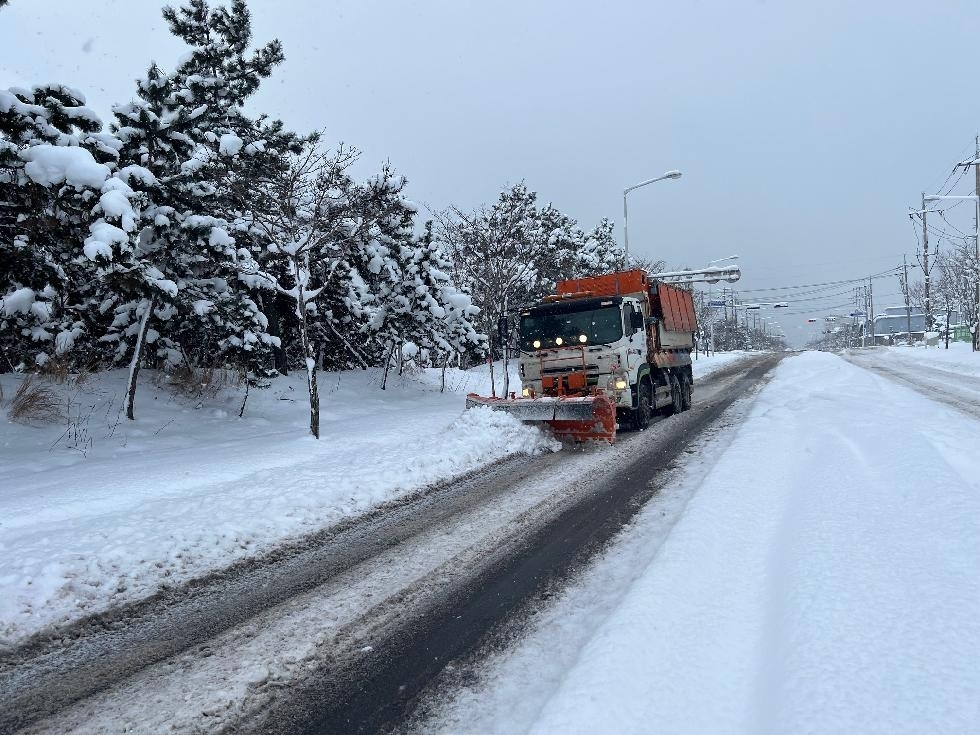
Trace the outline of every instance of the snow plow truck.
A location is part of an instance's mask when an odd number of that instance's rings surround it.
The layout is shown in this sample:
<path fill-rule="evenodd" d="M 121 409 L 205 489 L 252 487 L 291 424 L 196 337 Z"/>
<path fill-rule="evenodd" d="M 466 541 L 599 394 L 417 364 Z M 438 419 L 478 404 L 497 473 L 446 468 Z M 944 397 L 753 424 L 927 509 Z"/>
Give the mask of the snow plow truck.
<path fill-rule="evenodd" d="M 644 270 L 633 270 L 558 282 L 556 294 L 545 297 L 541 303 L 520 311 L 519 336 L 519 370 L 523 386 L 522 394 L 499 397 L 467 395 L 467 407 L 486 406 L 509 413 L 522 420 L 548 423 L 559 438 L 577 441 L 600 440 L 614 443 L 618 426 L 646 429 L 655 413 L 676 414 L 691 407 L 693 384 L 691 359 L 696 321 L 692 292 L 651 279 Z"/>

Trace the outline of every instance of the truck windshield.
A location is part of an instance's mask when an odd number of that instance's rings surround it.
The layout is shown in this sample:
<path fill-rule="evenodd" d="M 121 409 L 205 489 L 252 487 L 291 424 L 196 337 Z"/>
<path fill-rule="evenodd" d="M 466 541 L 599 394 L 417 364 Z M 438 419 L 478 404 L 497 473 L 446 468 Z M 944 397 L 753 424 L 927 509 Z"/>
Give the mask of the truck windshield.
<path fill-rule="evenodd" d="M 561 345 L 599 344 L 613 342 L 621 338 L 623 334 L 622 319 L 619 305 L 602 308 L 557 314 L 533 313 L 522 316 L 520 326 L 521 349 L 528 350 L 559 346 L 557 340 L 561 339 Z M 582 335 L 586 337 L 585 341 L 580 340 Z"/>

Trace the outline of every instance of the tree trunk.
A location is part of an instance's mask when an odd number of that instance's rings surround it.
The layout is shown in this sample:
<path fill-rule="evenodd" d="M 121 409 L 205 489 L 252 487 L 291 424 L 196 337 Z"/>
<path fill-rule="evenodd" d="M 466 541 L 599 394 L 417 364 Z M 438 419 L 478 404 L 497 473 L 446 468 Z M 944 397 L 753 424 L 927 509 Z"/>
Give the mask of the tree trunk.
<path fill-rule="evenodd" d="M 945 349 L 948 350 L 949 346 L 950 333 L 951 329 L 950 323 L 951 315 L 951 308 L 947 305 L 946 317 L 945 340 Z"/>
<path fill-rule="evenodd" d="M 394 351 L 394 343 L 389 348 L 386 354 L 384 366 L 383 380 L 382 382 L 381 389 L 384 390 L 386 389 L 386 383 L 393 351 Z"/>
<path fill-rule="evenodd" d="M 244 412 L 249 394 L 249 381 L 246 373 L 244 381 L 245 385 L 245 393 L 239 414 L 239 418 L 243 418 Z"/>
<path fill-rule="evenodd" d="M 147 305 L 141 321 L 131 362 L 128 380 L 125 407 L 126 416 L 130 420 L 135 420 L 134 413 L 134 405 L 137 380 L 149 325 L 149 319 L 155 305 L 155 298 L 151 298 Z"/>
<path fill-rule="evenodd" d="M 319 439 L 319 401 L 316 377 L 316 368 L 315 353 L 310 339 L 306 314 L 306 302 L 303 287 L 299 280 L 297 264 L 297 275 L 298 291 L 296 300 L 299 329 L 307 371 L 309 399 L 310 403 L 310 431 L 315 438 Z"/>
<path fill-rule="evenodd" d="M 277 293 L 270 296 L 268 308 L 266 310 L 266 315 L 269 321 L 269 335 L 275 337 L 279 338 L 279 347 L 275 348 L 273 352 L 275 369 L 282 375 L 288 375 L 288 368 L 285 349 L 283 344 L 280 323 L 280 310 Z"/>

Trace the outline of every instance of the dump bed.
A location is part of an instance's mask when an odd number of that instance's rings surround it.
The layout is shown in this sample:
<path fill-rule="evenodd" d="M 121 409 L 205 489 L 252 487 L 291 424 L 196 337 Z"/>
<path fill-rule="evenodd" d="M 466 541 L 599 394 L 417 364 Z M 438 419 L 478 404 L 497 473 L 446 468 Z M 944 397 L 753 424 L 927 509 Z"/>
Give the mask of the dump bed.
<path fill-rule="evenodd" d="M 659 349 L 689 349 L 693 347 L 693 334 L 696 329 L 696 319 L 692 292 L 662 283 L 654 283 L 649 290 L 652 315 L 659 320 L 656 333 L 655 347 Z"/>
<path fill-rule="evenodd" d="M 654 284 L 651 288 L 651 302 L 652 314 L 662 320 L 665 330 L 673 332 L 693 332 L 696 328 L 696 319 L 692 292 L 665 284 Z"/>

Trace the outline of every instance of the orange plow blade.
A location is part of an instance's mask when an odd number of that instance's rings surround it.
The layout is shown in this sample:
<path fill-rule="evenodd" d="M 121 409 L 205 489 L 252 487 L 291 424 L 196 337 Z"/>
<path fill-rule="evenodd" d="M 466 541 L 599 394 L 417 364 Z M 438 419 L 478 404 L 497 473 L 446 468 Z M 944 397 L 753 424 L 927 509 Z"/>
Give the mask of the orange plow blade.
<path fill-rule="evenodd" d="M 591 441 L 606 441 L 613 444 L 616 434 L 616 409 L 609 397 L 600 392 L 594 395 L 570 397 L 566 396 L 526 398 L 490 398 L 472 394 L 467 395 L 466 408 L 482 405 L 508 413 L 523 421 L 542 421 L 549 424 L 557 437 L 571 439 L 578 442 Z"/>

